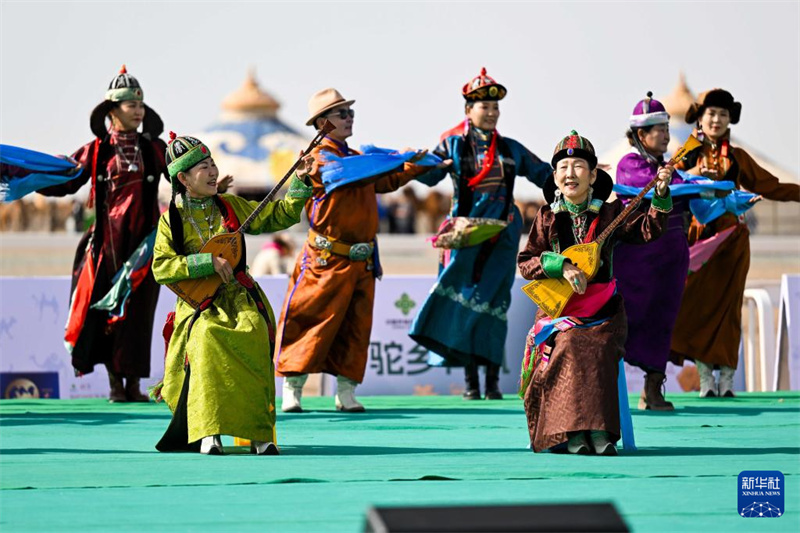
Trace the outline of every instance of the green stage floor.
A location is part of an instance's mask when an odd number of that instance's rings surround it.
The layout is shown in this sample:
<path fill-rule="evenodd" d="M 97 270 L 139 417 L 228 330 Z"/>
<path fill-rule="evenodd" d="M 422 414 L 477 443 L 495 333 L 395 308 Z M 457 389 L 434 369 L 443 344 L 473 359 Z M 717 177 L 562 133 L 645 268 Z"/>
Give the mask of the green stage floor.
<path fill-rule="evenodd" d="M 80 532 L 285 531 L 290 532 L 363 531 L 365 509 L 370 505 L 506 504 L 613 501 L 632 530 L 640 532 L 675 531 L 731 532 L 746 531 L 800 531 L 800 393 L 753 393 L 729 400 L 701 400 L 692 395 L 670 395 L 678 410 L 672 414 L 633 411 L 638 451 L 613 458 L 530 453 L 521 401 L 515 398 L 497 402 L 466 402 L 457 397 L 366 397 L 367 413 L 347 415 L 334 412 L 332 398 L 304 398 L 307 414 L 279 414 L 278 436 L 283 456 L 259 457 L 237 453 L 215 458 L 192 454 L 159 454 L 153 447 L 168 424 L 170 413 L 164 405 L 111 405 L 101 400 L 2 400 L 0 408 L 0 532 L 71 531 Z M 779 518 L 741 518 L 737 513 L 737 475 L 744 470 L 779 470 L 785 474 L 785 515 Z"/>

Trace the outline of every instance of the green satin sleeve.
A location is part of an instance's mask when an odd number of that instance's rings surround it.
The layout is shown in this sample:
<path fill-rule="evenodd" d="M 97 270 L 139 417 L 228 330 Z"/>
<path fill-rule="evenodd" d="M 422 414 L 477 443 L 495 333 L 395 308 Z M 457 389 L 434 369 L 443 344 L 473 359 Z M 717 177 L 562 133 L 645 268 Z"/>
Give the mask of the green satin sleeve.
<path fill-rule="evenodd" d="M 161 284 L 168 284 L 183 280 L 193 278 L 190 274 L 187 256 L 178 255 L 175 251 L 167 212 L 163 214 L 159 220 L 158 228 L 154 248 L 154 252 L 152 266 L 152 270 L 156 281 Z"/>
<path fill-rule="evenodd" d="M 671 194 L 671 190 L 667 187 L 666 195 L 662 197 L 656 193 L 653 196 L 651 204 L 652 208 L 658 211 L 668 213 L 673 209 L 673 202 Z"/>
<path fill-rule="evenodd" d="M 546 251 L 541 254 L 541 262 L 542 268 L 547 277 L 557 279 L 563 277 L 563 265 L 566 259 L 566 257 L 558 253 Z"/>

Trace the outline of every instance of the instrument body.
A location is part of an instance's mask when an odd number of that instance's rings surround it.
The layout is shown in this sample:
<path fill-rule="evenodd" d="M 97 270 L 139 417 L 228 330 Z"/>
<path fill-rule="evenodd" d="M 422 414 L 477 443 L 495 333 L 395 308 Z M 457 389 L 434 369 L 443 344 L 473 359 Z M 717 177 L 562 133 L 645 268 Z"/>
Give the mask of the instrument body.
<path fill-rule="evenodd" d="M 658 174 L 642 190 L 603 231 L 593 242 L 577 244 L 566 249 L 562 254 L 567 258 L 586 275 L 587 281 L 591 280 L 596 275 L 600 265 L 600 255 L 603 244 L 632 211 L 636 209 L 647 192 L 655 186 L 658 180 Z M 534 280 L 522 287 L 523 291 L 549 316 L 554 319 L 560 317 L 570 298 L 575 294 L 573 288 L 569 282 L 562 278 L 551 278 L 540 280 Z M 673 165 L 684 157 L 702 144 L 698 139 L 690 135 L 684 144 L 665 165 Z"/>
<path fill-rule="evenodd" d="M 166 286 L 192 307 L 196 309 L 200 307 L 203 302 L 213 297 L 222 283 L 222 277 L 215 273 L 203 278 L 183 280 Z M 242 259 L 243 245 L 243 236 L 239 231 L 231 233 L 225 233 L 214 236 L 202 247 L 199 253 L 210 253 L 215 257 L 221 257 L 228 261 L 234 271 Z"/>
<path fill-rule="evenodd" d="M 299 166 L 304 156 L 320 144 L 325 136 L 337 128 L 327 119 L 322 127 L 306 149 L 292 166 L 236 231 L 217 235 L 208 240 L 203 246 L 199 253 L 210 253 L 215 257 L 225 258 L 235 272 L 243 257 L 244 246 L 243 235 L 259 214 L 273 198 L 278 191 L 291 176 Z M 216 272 L 203 278 L 182 280 L 167 286 L 195 310 L 212 300 L 222 283 L 222 279 Z"/>
<path fill-rule="evenodd" d="M 550 318 L 557 318 L 561 315 L 569 300 L 574 293 L 572 285 L 564 278 L 552 279 L 534 280 L 521 288 Z M 564 250 L 562 254 L 586 275 L 587 280 L 593 279 L 599 269 L 600 264 L 601 244 L 596 241 L 588 243 L 576 244 Z"/>

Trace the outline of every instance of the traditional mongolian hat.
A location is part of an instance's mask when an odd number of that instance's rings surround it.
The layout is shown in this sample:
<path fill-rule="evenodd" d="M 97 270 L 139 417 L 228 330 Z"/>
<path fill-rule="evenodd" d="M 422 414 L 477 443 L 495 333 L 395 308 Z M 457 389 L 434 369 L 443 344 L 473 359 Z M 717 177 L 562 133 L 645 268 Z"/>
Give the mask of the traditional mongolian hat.
<path fill-rule="evenodd" d="M 90 116 L 90 127 L 95 136 L 102 139 L 108 135 L 108 130 L 105 122 L 109 112 L 121 102 L 130 100 L 143 101 L 143 91 L 137 79 L 127 73 L 126 65 L 123 65 L 118 75 L 112 79 L 106 92 L 105 99 L 95 107 Z M 163 122 L 157 113 L 145 104 L 145 114 L 142 125 L 143 135 L 148 138 L 155 139 L 163 133 Z"/>
<path fill-rule="evenodd" d="M 181 194 L 185 206 L 187 190 L 177 177 L 179 172 L 186 172 L 202 161 L 211 157 L 211 153 L 207 146 L 198 139 L 190 136 L 178 136 L 173 132 L 169 133 L 170 140 L 167 146 L 165 157 L 168 172 L 172 187 L 171 200 L 169 206 L 169 212 L 170 230 L 172 234 L 173 243 L 180 255 L 184 255 L 182 216 L 176 205 L 176 197 Z"/>
<path fill-rule="evenodd" d="M 570 134 L 565 137 L 556 145 L 551 163 L 554 168 L 560 160 L 571 157 L 585 159 L 589 164 L 591 169 L 596 170 L 597 174 L 595 182 L 592 186 L 593 190 L 592 199 L 607 200 L 613 190 L 613 181 L 609 174 L 597 167 L 597 159 L 593 145 L 589 140 L 580 135 L 573 129 Z M 556 187 L 554 178 L 552 174 L 546 181 L 543 188 L 544 197 L 548 203 L 552 203 L 555 198 Z"/>
<path fill-rule="evenodd" d="M 467 102 L 484 101 L 498 101 L 503 99 L 507 92 L 506 88 L 487 75 L 485 66 L 479 75 L 463 86 L 462 90 L 462 94 Z"/>
<path fill-rule="evenodd" d="M 706 107 L 718 107 L 726 109 L 730 112 L 730 123 L 735 124 L 739 122 L 741 111 L 741 103 L 735 102 L 732 94 L 723 89 L 717 88 L 702 93 L 698 96 L 697 101 L 692 104 L 687 111 L 685 117 L 686 122 L 690 124 L 694 123 L 700 119 Z"/>
<path fill-rule="evenodd" d="M 207 158 L 211 157 L 211 153 L 207 146 L 198 139 L 190 136 L 177 136 L 174 132 L 170 132 L 170 140 L 167 146 L 165 157 L 168 173 L 171 180 L 180 172 L 186 172 L 199 163 Z"/>
<path fill-rule="evenodd" d="M 662 103 L 652 98 L 652 92 L 648 90 L 646 98 L 637 103 L 629 120 L 629 129 L 627 135 L 631 145 L 635 147 L 640 154 L 649 161 L 657 163 L 658 159 L 647 151 L 644 147 L 636 132 L 637 129 L 650 127 L 656 125 L 662 124 L 669 125 L 670 117 Z"/>
<path fill-rule="evenodd" d="M 645 98 L 637 103 L 629 120 L 630 129 L 645 127 L 660 124 L 669 124 L 670 117 L 662 103 L 652 98 L 653 93 L 649 90 Z"/>
<path fill-rule="evenodd" d="M 344 105 L 352 105 L 356 100 L 346 100 L 336 89 L 329 88 L 316 92 L 310 99 L 308 103 L 309 117 L 305 125 L 312 126 L 316 119 L 330 110 L 336 107 Z"/>
<path fill-rule="evenodd" d="M 560 160 L 570 157 L 582 158 L 589 162 L 591 169 L 595 168 L 597 164 L 597 159 L 593 145 L 589 140 L 579 135 L 576 130 L 572 130 L 570 134 L 564 137 L 555 147 L 551 162 L 551 166 L 555 167 Z"/>

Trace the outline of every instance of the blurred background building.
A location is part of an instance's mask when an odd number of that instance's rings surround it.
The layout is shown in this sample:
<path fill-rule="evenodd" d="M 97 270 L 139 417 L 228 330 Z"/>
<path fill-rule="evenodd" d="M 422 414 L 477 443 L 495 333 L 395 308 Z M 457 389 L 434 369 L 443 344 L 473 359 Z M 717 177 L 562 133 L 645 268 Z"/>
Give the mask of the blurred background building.
<path fill-rule="evenodd" d="M 249 198 L 261 200 L 293 164 L 301 150 L 305 149 L 310 139 L 282 121 L 278 115 L 281 105 L 272 95 L 261 89 L 257 80 L 255 70 L 251 68 L 242 85 L 223 99 L 221 106 L 222 111 L 216 121 L 198 135 L 210 149 L 222 175 L 229 174 L 234 176 L 234 188 L 232 192 Z"/>

